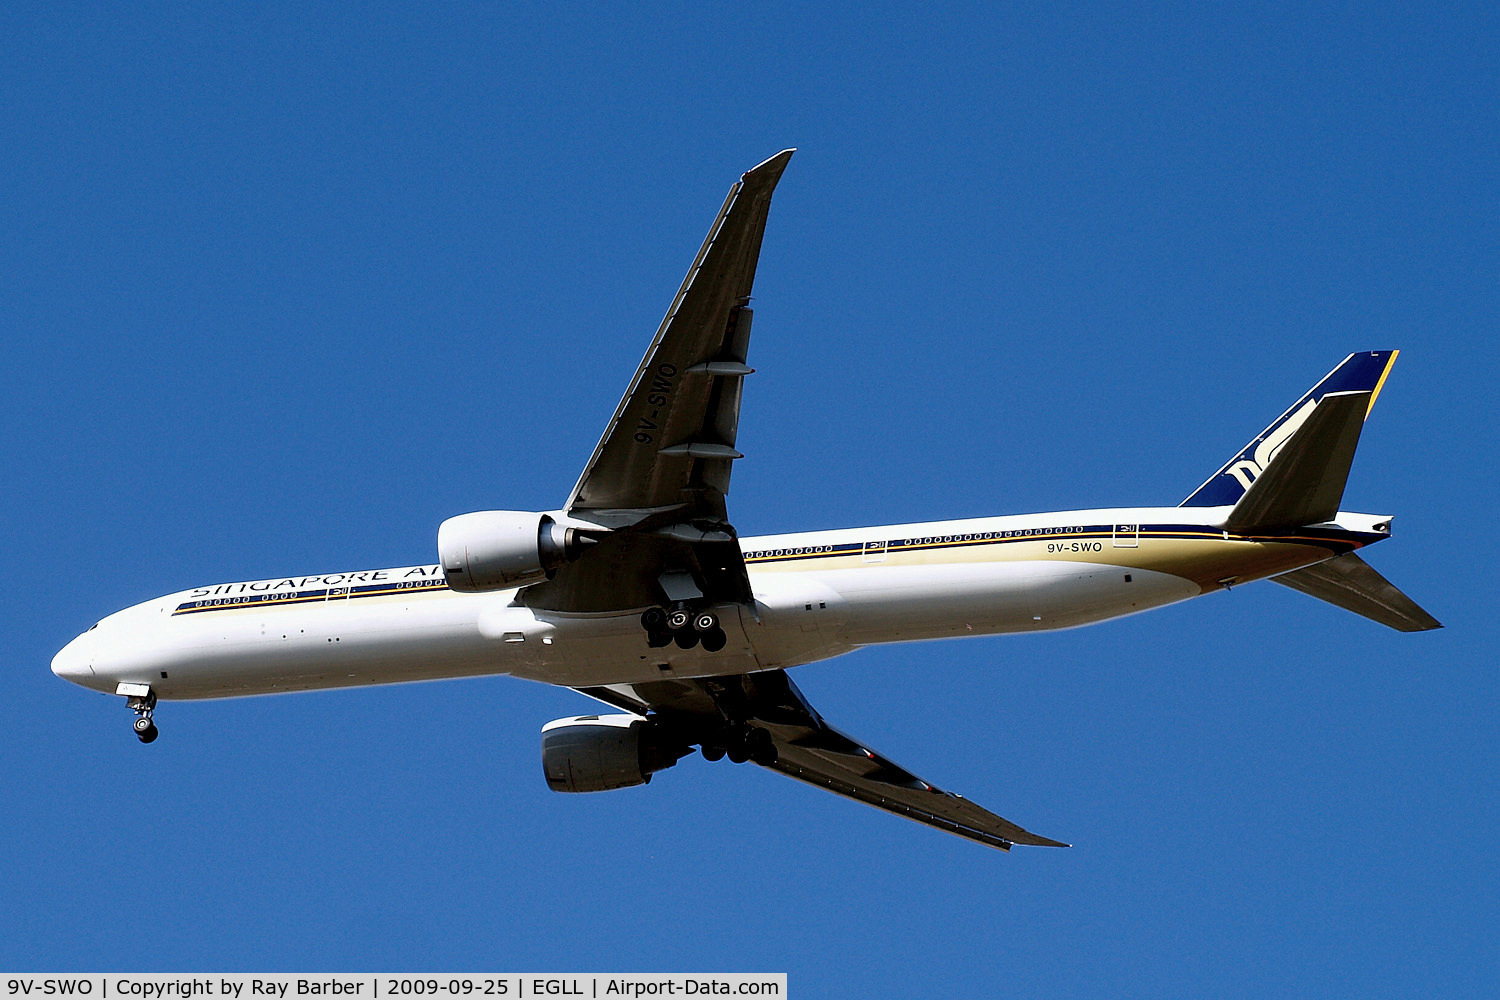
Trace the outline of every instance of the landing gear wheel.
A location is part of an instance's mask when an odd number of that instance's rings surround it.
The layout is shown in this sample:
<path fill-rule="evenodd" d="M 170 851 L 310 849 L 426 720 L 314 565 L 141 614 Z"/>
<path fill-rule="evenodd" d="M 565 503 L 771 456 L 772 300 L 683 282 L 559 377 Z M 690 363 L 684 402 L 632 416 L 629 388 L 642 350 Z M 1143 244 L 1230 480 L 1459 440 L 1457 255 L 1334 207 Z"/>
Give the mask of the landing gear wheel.
<path fill-rule="evenodd" d="M 737 740 L 727 749 L 727 755 L 731 762 L 737 764 L 743 764 L 751 759 L 749 747 L 742 741 Z"/>
<path fill-rule="evenodd" d="M 721 759 L 725 756 L 726 751 L 725 747 L 706 744 L 701 747 L 701 752 L 704 759 L 711 762 L 715 762 Z"/>
<path fill-rule="evenodd" d="M 647 642 L 649 648 L 659 648 L 667 646 L 671 644 L 673 640 L 673 635 L 669 632 L 653 632 L 648 633 Z"/>
<path fill-rule="evenodd" d="M 692 617 L 690 611 L 680 608 L 669 612 L 666 619 L 667 628 L 674 632 L 679 631 L 687 627 Z"/>
<path fill-rule="evenodd" d="M 778 754 L 773 738 L 766 729 L 756 728 L 750 734 L 747 740 L 749 752 L 749 759 L 762 766 L 770 766 L 775 764 L 778 758 Z"/>
<path fill-rule="evenodd" d="M 699 613 L 693 617 L 692 624 L 693 629 L 700 633 L 708 633 L 718 629 L 719 623 L 717 616 L 712 612 L 705 611 Z"/>
<path fill-rule="evenodd" d="M 136 714 L 132 727 L 138 739 L 143 743 L 151 743 L 158 737 L 158 731 L 153 722 L 152 716 L 157 700 L 156 695 L 147 685 L 127 684 L 121 683 L 121 693 L 127 695 L 126 706 Z"/>
<path fill-rule="evenodd" d="M 721 629 L 717 628 L 702 635 L 701 640 L 704 650 L 710 652 L 716 652 L 723 649 L 727 642 L 727 634 Z"/>
<path fill-rule="evenodd" d="M 649 633 L 661 632 L 667 628 L 667 614 L 665 610 L 659 607 L 652 607 L 643 612 L 641 619 L 642 626 Z"/>
<path fill-rule="evenodd" d="M 678 631 L 674 637 L 677 646 L 684 650 L 691 649 L 698 645 L 700 639 L 697 634 L 689 631 Z"/>

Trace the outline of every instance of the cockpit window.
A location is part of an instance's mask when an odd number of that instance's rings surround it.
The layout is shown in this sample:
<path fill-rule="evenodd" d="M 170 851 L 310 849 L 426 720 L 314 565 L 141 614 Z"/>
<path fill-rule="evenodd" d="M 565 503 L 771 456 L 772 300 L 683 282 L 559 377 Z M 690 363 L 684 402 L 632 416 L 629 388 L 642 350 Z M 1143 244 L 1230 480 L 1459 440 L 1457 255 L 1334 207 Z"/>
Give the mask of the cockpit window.
<path fill-rule="evenodd" d="M 92 631 L 98 627 L 99 623 L 96 622 L 96 623 L 89 628 L 88 631 Z"/>

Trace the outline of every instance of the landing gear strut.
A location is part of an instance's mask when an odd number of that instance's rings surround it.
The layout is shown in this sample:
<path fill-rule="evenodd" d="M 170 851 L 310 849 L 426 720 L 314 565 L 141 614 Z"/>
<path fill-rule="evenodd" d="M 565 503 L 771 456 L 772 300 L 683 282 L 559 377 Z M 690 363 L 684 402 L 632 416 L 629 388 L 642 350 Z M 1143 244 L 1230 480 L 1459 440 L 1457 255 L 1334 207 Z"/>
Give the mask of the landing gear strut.
<path fill-rule="evenodd" d="M 653 607 L 642 613 L 641 623 L 647 634 L 648 647 L 659 648 L 674 643 L 685 651 L 701 644 L 707 652 L 718 652 L 727 644 L 727 635 L 721 627 L 718 616 L 711 610 L 694 611 L 684 602 L 678 602 L 669 608 Z"/>
<path fill-rule="evenodd" d="M 129 685 L 121 684 L 122 692 L 127 694 L 127 707 L 135 712 L 137 717 L 133 724 L 133 730 L 141 743 L 148 744 L 156 740 L 159 734 L 153 720 L 153 714 L 157 699 L 155 693 L 146 685 Z"/>

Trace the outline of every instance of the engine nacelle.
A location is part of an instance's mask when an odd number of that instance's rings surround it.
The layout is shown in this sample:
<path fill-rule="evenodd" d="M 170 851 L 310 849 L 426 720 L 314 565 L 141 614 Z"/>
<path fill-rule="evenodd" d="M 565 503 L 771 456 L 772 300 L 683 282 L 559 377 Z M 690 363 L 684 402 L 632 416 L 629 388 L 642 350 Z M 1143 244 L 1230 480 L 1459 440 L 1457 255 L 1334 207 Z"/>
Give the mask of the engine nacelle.
<path fill-rule="evenodd" d="M 660 726 L 636 715 L 616 715 L 571 717 L 550 722 L 542 729 L 542 755 L 544 774 L 550 789 L 560 792 L 586 792 L 608 790 L 650 783 L 652 773 L 675 765 L 691 748 L 668 737 Z"/>
<path fill-rule="evenodd" d="M 474 593 L 524 586 L 544 580 L 570 557 L 569 547 L 578 548 L 573 531 L 560 526 L 550 515 L 521 511 L 482 511 L 450 518 L 441 524 L 438 533 L 438 553 L 448 586 L 455 591 Z"/>

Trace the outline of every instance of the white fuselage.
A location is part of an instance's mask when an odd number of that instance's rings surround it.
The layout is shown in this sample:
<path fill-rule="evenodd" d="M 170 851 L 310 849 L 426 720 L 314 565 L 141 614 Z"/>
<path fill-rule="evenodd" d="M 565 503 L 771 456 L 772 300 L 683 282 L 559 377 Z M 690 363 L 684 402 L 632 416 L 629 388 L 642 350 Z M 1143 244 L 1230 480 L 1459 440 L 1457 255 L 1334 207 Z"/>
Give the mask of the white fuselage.
<path fill-rule="evenodd" d="M 162 699 L 208 698 L 496 674 L 580 687 L 783 668 L 830 657 L 870 644 L 1067 628 L 1135 613 L 1319 562 L 1379 539 L 1368 516 L 1353 515 L 1285 537 L 1228 536 L 1219 528 L 1227 509 L 1173 507 L 1078 511 L 765 536 L 741 539 L 756 606 L 718 606 L 728 642 L 723 650 L 647 648 L 638 609 L 606 614 L 562 614 L 528 607 L 517 589 L 470 595 L 449 590 L 437 565 L 222 584 L 171 594 L 112 614 L 59 651 L 52 670 L 65 679 L 112 694 L 120 683 L 148 685 Z"/>

